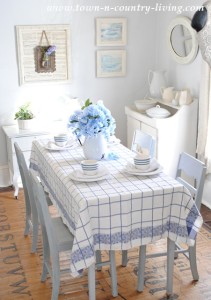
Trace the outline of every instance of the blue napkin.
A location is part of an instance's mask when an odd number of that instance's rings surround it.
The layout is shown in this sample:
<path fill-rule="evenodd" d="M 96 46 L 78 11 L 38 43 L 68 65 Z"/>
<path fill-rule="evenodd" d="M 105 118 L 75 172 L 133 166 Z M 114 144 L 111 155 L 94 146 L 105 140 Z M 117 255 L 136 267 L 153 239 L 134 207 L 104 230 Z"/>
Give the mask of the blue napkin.
<path fill-rule="evenodd" d="M 119 159 L 119 156 L 114 152 L 110 152 L 105 155 L 105 159 L 110 160 L 115 160 Z"/>

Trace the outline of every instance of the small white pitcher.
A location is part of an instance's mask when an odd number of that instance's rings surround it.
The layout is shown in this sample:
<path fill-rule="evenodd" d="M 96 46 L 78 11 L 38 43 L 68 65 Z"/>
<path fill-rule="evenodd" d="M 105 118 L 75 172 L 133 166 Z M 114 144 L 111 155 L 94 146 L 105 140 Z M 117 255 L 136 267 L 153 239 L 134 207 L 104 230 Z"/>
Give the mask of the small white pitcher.
<path fill-rule="evenodd" d="M 182 105 L 187 105 L 191 103 L 192 101 L 192 97 L 189 89 L 185 89 L 180 91 L 179 103 L 180 107 Z"/>
<path fill-rule="evenodd" d="M 174 91 L 174 87 L 166 87 L 168 88 L 161 87 L 161 92 L 163 101 L 167 103 L 171 103 L 174 98 L 175 94 Z"/>

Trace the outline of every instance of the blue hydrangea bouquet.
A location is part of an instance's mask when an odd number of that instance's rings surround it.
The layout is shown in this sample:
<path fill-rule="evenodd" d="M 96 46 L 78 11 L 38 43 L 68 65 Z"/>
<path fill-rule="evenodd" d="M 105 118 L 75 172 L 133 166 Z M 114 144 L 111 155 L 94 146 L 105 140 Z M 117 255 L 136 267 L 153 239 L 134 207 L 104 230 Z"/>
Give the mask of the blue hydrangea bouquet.
<path fill-rule="evenodd" d="M 99 100 L 96 104 L 93 104 L 88 98 L 81 110 L 77 110 L 70 116 L 68 126 L 77 137 L 80 141 L 81 136 L 87 137 L 91 137 L 96 136 L 100 133 L 102 133 L 106 140 L 109 140 L 109 137 L 114 134 L 116 126 L 115 120 L 112 116 L 110 111 L 104 106 L 103 101 Z"/>

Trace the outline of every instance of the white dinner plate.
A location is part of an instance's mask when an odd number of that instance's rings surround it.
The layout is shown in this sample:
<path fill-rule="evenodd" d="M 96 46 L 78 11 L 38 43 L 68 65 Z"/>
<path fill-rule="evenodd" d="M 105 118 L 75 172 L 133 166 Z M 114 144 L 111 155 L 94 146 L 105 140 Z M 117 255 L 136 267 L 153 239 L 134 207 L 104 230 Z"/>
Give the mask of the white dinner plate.
<path fill-rule="evenodd" d="M 148 169 L 144 170 L 137 169 L 133 163 L 128 163 L 126 166 L 125 171 L 130 174 L 134 175 L 138 175 L 145 176 L 154 175 L 159 173 L 162 172 L 162 168 L 163 169 L 158 162 L 154 159 L 153 159 Z"/>
<path fill-rule="evenodd" d="M 103 180 L 107 178 L 109 174 L 109 171 L 104 167 L 100 166 L 97 174 L 93 175 L 85 175 L 82 170 L 79 169 L 77 170 L 72 171 L 69 175 L 72 180 L 83 182 L 91 182 Z"/>
<path fill-rule="evenodd" d="M 45 149 L 53 151 L 62 151 L 67 150 L 73 148 L 73 146 L 77 146 L 76 145 L 75 141 L 68 141 L 68 142 L 65 146 L 61 147 L 56 145 L 54 142 L 50 141 L 50 143 L 49 141 L 45 147 Z"/>

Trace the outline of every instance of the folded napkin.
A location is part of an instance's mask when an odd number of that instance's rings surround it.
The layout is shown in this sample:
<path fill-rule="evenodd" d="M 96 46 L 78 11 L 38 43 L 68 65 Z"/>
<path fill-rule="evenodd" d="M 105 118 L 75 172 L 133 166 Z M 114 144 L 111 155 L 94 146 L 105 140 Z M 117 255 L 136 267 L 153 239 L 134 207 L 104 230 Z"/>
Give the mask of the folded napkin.
<path fill-rule="evenodd" d="M 113 152 L 110 152 L 106 154 L 104 158 L 104 159 L 109 160 L 118 160 L 119 158 L 118 154 L 117 154 Z"/>

